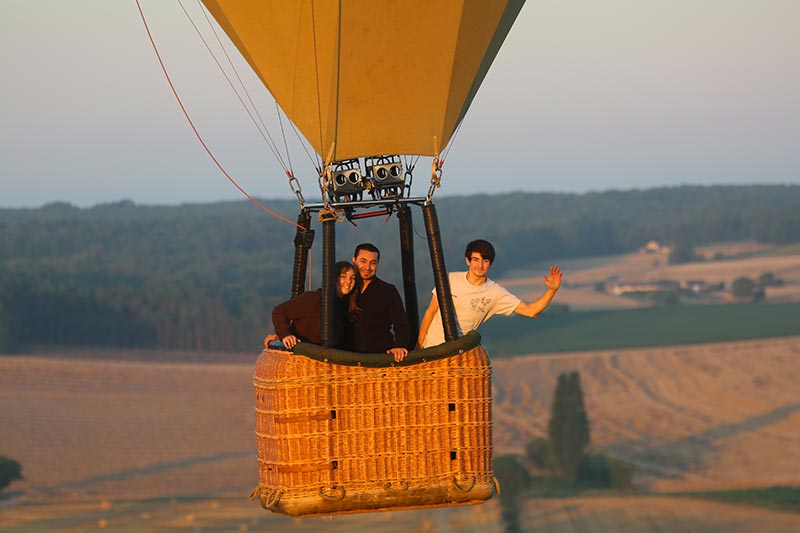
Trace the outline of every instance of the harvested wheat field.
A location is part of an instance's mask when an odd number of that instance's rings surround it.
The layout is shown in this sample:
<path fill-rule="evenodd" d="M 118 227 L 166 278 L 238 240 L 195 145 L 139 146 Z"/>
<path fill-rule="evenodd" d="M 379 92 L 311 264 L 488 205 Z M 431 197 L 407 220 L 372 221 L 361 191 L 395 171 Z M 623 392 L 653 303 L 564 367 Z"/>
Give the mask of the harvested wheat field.
<path fill-rule="evenodd" d="M 182 500 L 170 499 L 151 501 L 134 500 L 32 503 L 0 513 L 0 530 L 19 531 L 85 531 L 103 529 L 111 531 L 204 531 L 347 532 L 358 530 L 392 533 L 422 532 L 501 533 L 507 530 L 501 517 L 502 507 L 497 498 L 479 506 L 325 517 L 291 518 L 266 512 L 244 499 L 225 496 Z M 651 533 L 655 532 L 730 533 L 770 532 L 775 533 L 795 533 L 800 527 L 800 515 L 757 508 L 682 498 L 647 496 L 625 498 L 589 497 L 525 500 L 518 514 L 521 531 L 541 533 Z"/>
<path fill-rule="evenodd" d="M 227 490 L 248 491 L 257 484 L 257 471 L 254 464 L 255 450 L 251 365 L 212 365 L 99 361 L 20 357 L 0 358 L 0 447 L 1 453 L 21 461 L 26 482 L 16 482 L 13 488 L 46 498 L 97 496 L 109 498 L 132 497 L 153 497 L 217 492 Z"/>
<path fill-rule="evenodd" d="M 690 280 L 701 280 L 711 284 L 724 283 L 729 286 L 737 277 L 749 277 L 756 280 L 763 273 L 771 272 L 785 284 L 765 287 L 766 301 L 773 302 L 800 301 L 800 255 L 795 247 L 782 247 L 745 242 L 697 248 L 696 252 L 707 259 L 703 261 L 673 265 L 669 264 L 667 252 L 649 253 L 634 253 L 585 259 L 571 259 L 559 261 L 564 273 L 565 285 L 558 295 L 557 302 L 567 304 L 574 310 L 619 309 L 639 307 L 651 304 L 595 290 L 595 284 L 616 280 L 622 282 L 645 282 L 661 280 L 672 280 L 678 282 Z M 510 271 L 499 281 L 510 290 L 524 299 L 536 299 L 542 292 L 542 277 L 529 271 Z M 704 296 L 708 301 L 723 302 L 733 301 L 728 290 Z M 726 255 L 726 259 L 712 259 L 717 253 Z M 544 273 L 544 265 L 539 267 Z"/>
<path fill-rule="evenodd" d="M 664 279 L 703 279 L 709 283 L 732 282 L 736 277 L 747 276 L 754 278 L 765 272 L 772 272 L 789 283 L 794 283 L 800 280 L 800 254 L 790 253 L 778 255 L 776 250 L 776 255 L 766 255 L 718 260 L 711 260 L 673 265 L 669 264 L 667 253 L 649 254 L 635 253 L 616 256 L 590 262 L 575 260 L 573 265 L 577 268 L 569 277 L 571 283 L 580 284 L 594 283 L 616 277 L 626 281 L 636 280 L 641 281 Z M 565 277 L 571 272 L 566 269 Z M 573 261 L 564 264 L 571 266 Z"/>
<path fill-rule="evenodd" d="M 268 513 L 245 497 L 257 483 L 251 364 L 148 363 L 16 356 L 0 358 L 0 453 L 21 461 L 25 478 L 8 489 L 22 496 L 0 511 L 0 528 L 11 530 L 75 530 L 107 527 L 114 530 L 195 529 L 244 531 L 250 529 L 313 531 L 323 527 L 343 531 L 366 527 L 383 531 L 503 531 L 498 500 L 474 507 L 344 516 L 327 519 L 292 519 Z M 493 360 L 495 453 L 521 453 L 525 443 L 545 432 L 555 379 L 563 371 L 580 370 L 595 443 L 638 465 L 637 481 L 646 488 L 662 491 L 800 483 L 800 397 L 796 385 L 800 376 L 800 337 L 698 346 L 523 357 Z M 800 530 L 800 515 L 710 502 L 654 496 L 550 499 L 525 502 L 520 521 L 528 531 L 793 531 Z"/>
<path fill-rule="evenodd" d="M 559 372 L 579 370 L 592 431 L 592 442 L 611 451 L 616 456 L 637 465 L 637 482 L 655 490 L 680 490 L 800 484 L 800 337 L 688 346 L 516 357 L 494 361 L 494 416 L 496 427 L 494 442 L 496 453 L 520 453 L 525 443 L 546 433 L 550 401 Z"/>

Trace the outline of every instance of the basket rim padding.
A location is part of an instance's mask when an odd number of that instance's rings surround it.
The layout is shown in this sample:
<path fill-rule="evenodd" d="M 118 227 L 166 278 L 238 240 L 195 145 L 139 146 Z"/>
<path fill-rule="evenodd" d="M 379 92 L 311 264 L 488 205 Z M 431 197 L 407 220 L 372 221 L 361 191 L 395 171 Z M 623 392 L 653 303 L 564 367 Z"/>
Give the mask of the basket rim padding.
<path fill-rule="evenodd" d="M 295 345 L 293 353 L 297 355 L 302 355 L 321 362 L 347 366 L 358 366 L 374 368 L 401 366 L 408 366 L 442 359 L 465 352 L 481 344 L 481 337 L 479 333 L 473 330 L 455 340 L 427 348 L 409 351 L 405 359 L 400 362 L 396 362 L 391 354 L 381 353 L 362 353 L 324 347 L 311 343 L 301 342 Z"/>

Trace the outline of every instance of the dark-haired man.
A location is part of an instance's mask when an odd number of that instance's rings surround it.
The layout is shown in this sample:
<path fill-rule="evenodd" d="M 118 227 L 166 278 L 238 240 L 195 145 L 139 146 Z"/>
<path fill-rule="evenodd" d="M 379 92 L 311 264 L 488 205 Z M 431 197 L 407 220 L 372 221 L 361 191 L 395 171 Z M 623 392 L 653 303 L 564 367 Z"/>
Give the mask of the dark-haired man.
<path fill-rule="evenodd" d="M 550 303 L 561 284 L 562 272 L 557 266 L 552 266 L 544 279 L 547 288 L 543 295 L 531 304 L 523 302 L 500 285 L 488 278 L 488 273 L 495 258 L 495 249 L 488 241 L 480 239 L 469 242 L 465 250 L 465 259 L 469 270 L 465 272 L 454 272 L 449 275 L 450 287 L 457 319 L 457 327 L 459 335 L 476 328 L 495 314 L 510 315 L 514 313 L 533 318 L 542 312 Z M 445 341 L 443 326 L 436 293 L 434 288 L 432 299 L 421 322 L 418 342 L 421 347 L 428 347 L 440 344 Z"/>
<path fill-rule="evenodd" d="M 378 248 L 369 243 L 361 243 L 354 250 L 353 261 L 361 281 L 360 293 L 357 298 L 357 305 L 361 310 L 355 317 L 353 327 L 353 349 L 358 352 L 377 353 L 391 353 L 396 361 L 402 361 L 407 355 L 410 338 L 410 328 L 401 298 L 395 286 L 380 279 L 376 275 L 380 254 Z"/>

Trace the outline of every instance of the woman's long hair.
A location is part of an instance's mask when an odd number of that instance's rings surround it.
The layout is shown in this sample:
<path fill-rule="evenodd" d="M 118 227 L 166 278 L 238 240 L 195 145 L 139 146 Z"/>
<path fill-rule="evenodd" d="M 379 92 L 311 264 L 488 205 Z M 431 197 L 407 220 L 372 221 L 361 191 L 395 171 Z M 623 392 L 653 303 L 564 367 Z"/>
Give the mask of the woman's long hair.
<path fill-rule="evenodd" d="M 334 264 L 334 270 L 336 278 L 336 284 L 340 283 L 340 276 L 348 270 L 352 270 L 355 277 L 355 282 L 353 288 L 349 294 L 345 296 L 348 302 L 348 315 L 353 316 L 360 312 L 361 308 L 357 304 L 357 297 L 360 291 L 361 283 L 360 277 L 353 264 L 348 261 L 339 261 Z"/>

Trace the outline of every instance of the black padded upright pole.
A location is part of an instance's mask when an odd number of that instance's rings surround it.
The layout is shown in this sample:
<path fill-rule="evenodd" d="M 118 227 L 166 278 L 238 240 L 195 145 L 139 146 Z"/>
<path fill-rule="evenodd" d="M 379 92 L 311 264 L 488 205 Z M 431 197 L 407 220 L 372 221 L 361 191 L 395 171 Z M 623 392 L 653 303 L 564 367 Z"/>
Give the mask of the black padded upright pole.
<path fill-rule="evenodd" d="M 310 213 L 304 209 L 298 216 L 297 222 L 298 226 L 294 240 L 295 248 L 291 294 L 294 297 L 303 292 L 306 278 L 309 251 L 313 243 L 314 231 L 310 229 Z"/>
<path fill-rule="evenodd" d="M 411 210 L 407 204 L 398 211 L 400 235 L 401 259 L 404 293 L 406 312 L 411 331 L 411 341 L 417 338 L 419 331 L 419 315 L 415 273 L 414 250 L 412 215 Z"/>
<path fill-rule="evenodd" d="M 336 282 L 334 270 L 335 256 L 335 219 L 325 219 L 322 224 L 323 234 L 323 259 L 322 282 L 322 302 L 321 325 L 321 337 L 322 345 L 326 347 L 332 347 L 334 342 L 334 309 L 336 296 L 335 285 Z"/>
<path fill-rule="evenodd" d="M 431 203 L 426 203 L 422 208 L 423 216 L 432 264 L 438 303 L 442 319 L 445 341 L 451 341 L 458 338 L 456 323 L 456 317 L 444 257 L 438 221 L 435 206 Z"/>

